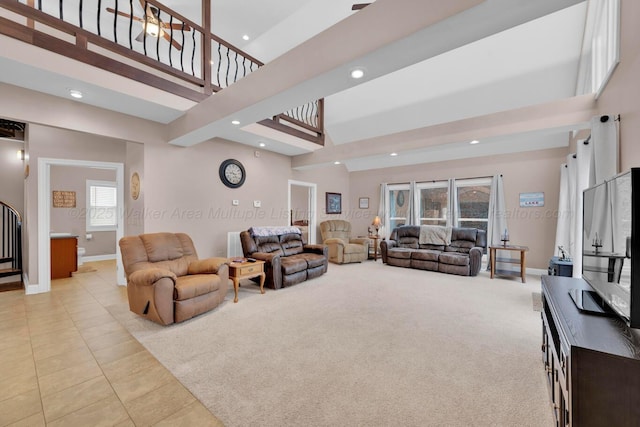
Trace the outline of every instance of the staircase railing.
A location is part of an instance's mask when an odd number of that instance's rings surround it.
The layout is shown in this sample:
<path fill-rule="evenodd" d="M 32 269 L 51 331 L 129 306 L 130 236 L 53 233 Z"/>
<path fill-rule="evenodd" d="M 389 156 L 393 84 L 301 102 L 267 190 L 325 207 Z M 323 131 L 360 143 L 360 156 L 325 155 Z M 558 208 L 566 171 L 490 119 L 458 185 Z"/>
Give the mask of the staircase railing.
<path fill-rule="evenodd" d="M 199 25 L 155 0 L 61 0 L 53 1 L 31 0 L 0 0 L 0 8 L 10 13 L 0 13 L 0 33 L 71 58 L 198 102 L 236 82 L 262 66 L 262 62 L 210 32 L 210 19 L 202 19 L 203 25 Z M 276 128 L 295 135 L 303 127 L 303 133 L 312 136 L 311 141 L 324 145 L 322 114 L 323 103 L 319 99 L 268 119 L 280 124 Z M 211 16 L 210 0 L 202 0 L 203 16 Z"/>
<path fill-rule="evenodd" d="M 21 216 L 17 210 L 5 202 L 0 201 L 0 210 L 2 211 L 0 228 L 1 232 L 0 259 L 11 259 L 12 270 L 22 271 L 22 221 Z"/>

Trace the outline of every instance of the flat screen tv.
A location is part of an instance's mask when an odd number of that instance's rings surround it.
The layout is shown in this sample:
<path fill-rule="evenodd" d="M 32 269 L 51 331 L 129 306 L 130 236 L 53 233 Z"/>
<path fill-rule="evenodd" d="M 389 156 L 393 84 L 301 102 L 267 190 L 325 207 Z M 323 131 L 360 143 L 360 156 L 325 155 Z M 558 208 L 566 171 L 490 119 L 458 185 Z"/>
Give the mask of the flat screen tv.
<path fill-rule="evenodd" d="M 629 171 L 615 176 L 607 181 L 589 188 L 583 192 L 583 220 L 582 277 L 593 289 L 592 293 L 571 292 L 576 304 L 581 303 L 585 305 L 579 308 L 589 311 L 616 314 L 632 328 L 640 328 L 640 250 L 640 192 L 640 168 L 633 168 Z"/>

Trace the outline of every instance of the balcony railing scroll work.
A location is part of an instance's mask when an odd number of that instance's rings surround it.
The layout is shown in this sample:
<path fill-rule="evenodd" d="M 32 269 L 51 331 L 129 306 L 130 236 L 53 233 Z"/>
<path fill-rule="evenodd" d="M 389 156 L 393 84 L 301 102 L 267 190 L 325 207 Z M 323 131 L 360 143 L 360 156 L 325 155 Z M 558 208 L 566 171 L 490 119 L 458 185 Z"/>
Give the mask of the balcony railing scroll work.
<path fill-rule="evenodd" d="M 231 85 L 265 64 L 210 32 L 210 19 L 203 19 L 203 25 L 199 25 L 155 0 L 0 0 L 0 33 L 33 45 L 106 70 L 197 102 Z M 258 122 L 261 124 L 324 146 L 323 103 L 322 98 Z M 202 0 L 202 16 L 211 16 L 210 0 Z"/>

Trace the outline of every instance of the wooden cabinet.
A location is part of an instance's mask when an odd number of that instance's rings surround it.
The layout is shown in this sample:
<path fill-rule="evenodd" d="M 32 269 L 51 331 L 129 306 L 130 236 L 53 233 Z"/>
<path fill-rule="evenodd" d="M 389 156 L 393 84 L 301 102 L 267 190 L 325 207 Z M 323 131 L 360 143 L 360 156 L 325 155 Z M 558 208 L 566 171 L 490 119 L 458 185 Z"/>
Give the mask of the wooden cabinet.
<path fill-rule="evenodd" d="M 620 319 L 583 313 L 578 310 L 569 295 L 569 289 L 592 289 L 584 280 L 557 276 L 542 276 L 542 359 L 548 381 L 549 393 L 557 426 L 578 426 L 582 427 L 597 426 L 637 426 L 640 419 L 640 330 L 628 328 Z"/>
<path fill-rule="evenodd" d="M 73 272 L 77 271 L 77 236 L 66 236 L 64 237 L 59 237 L 51 238 L 51 248 L 50 252 L 51 260 L 51 279 L 71 277 Z"/>

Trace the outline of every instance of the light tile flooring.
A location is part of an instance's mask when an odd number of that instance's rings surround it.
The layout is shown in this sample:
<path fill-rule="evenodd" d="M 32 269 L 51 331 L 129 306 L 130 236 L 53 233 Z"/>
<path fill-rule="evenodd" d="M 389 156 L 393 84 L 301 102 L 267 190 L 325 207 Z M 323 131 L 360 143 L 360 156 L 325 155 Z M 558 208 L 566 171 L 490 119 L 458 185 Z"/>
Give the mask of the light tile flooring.
<path fill-rule="evenodd" d="M 127 303 L 126 288 L 115 285 L 115 260 L 90 263 L 85 263 L 85 267 L 93 267 L 97 271 L 75 274 L 73 278 L 53 280 L 51 293 L 26 296 L 23 291 L 0 292 L 0 426 L 208 426 L 223 425 L 137 341 L 104 308 L 116 303 Z"/>

